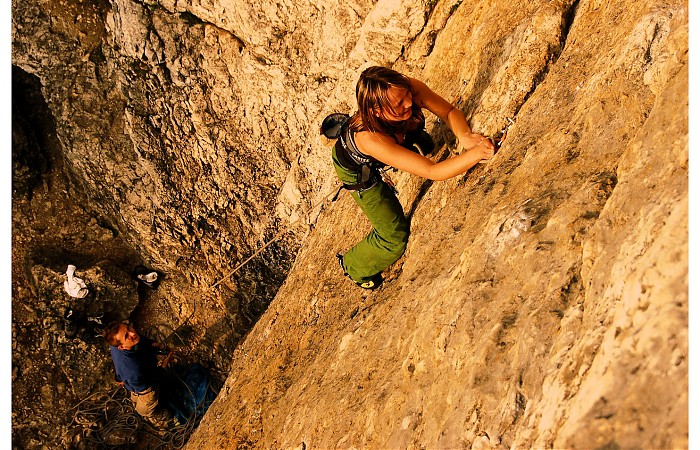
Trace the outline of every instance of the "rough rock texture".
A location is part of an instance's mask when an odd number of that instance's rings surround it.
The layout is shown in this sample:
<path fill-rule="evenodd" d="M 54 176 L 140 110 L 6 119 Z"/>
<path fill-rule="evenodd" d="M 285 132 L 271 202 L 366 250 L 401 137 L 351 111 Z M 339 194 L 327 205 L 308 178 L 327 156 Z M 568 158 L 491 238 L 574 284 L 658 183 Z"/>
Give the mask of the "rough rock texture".
<path fill-rule="evenodd" d="M 219 356 L 213 365 L 232 369 L 222 393 L 189 443 L 189 448 L 494 448 L 679 448 L 687 446 L 687 160 L 687 6 L 685 2 L 563 0 L 543 2 L 407 1 L 350 2 L 129 1 L 96 2 L 35 0 L 13 2 L 13 64 L 39 79 L 69 177 L 90 212 L 105 222 L 148 263 L 168 275 L 158 299 L 169 305 L 174 324 L 193 323 L 191 346 Z M 389 282 L 376 292 L 363 293 L 340 276 L 333 254 L 347 250 L 369 230 L 366 220 L 347 194 L 328 207 L 318 207 L 335 183 L 328 150 L 315 136 L 324 113 L 351 110 L 358 71 L 370 64 L 387 64 L 422 80 L 469 115 L 475 131 L 492 135 L 514 120 L 502 148 L 491 162 L 446 182 L 432 183 L 407 174 L 394 173 L 413 233 L 406 254 L 389 272 Z M 226 276 L 241 261 L 290 224 L 295 228 L 232 277 Z M 431 117 L 428 128 L 443 147 L 437 159 L 454 149 L 454 137 Z M 276 294 L 275 299 L 242 344 L 231 350 Z M 13 287 L 13 300 L 29 301 Z"/>
<path fill-rule="evenodd" d="M 332 254 L 345 250 L 368 230 L 364 219 L 347 195 L 322 215 L 275 301 L 234 356 L 232 370 L 222 394 L 191 441 L 188 448 L 363 448 L 680 448 L 687 447 L 687 18 L 684 4 L 565 2 L 489 6 L 462 2 L 438 34 L 423 70 L 414 72 L 448 98 L 456 94 L 473 113 L 473 128 L 490 133 L 505 125 L 505 118 L 515 116 L 515 123 L 496 159 L 461 178 L 442 183 L 423 183 L 407 175 L 397 176 L 402 202 L 412 214 L 412 237 L 405 257 L 394 267 L 394 279 L 376 292 L 364 296 L 339 276 Z M 396 66 L 414 68 L 412 47 Z"/>

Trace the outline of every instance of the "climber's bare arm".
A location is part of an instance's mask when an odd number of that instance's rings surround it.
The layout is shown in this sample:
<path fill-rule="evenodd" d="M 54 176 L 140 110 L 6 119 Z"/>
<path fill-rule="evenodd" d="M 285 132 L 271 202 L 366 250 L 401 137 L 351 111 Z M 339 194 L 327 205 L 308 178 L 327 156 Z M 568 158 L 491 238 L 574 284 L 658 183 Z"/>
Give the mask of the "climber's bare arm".
<path fill-rule="evenodd" d="M 489 139 L 484 139 L 475 147 L 456 156 L 439 162 L 435 162 L 427 158 L 398 145 L 391 137 L 383 133 L 365 132 L 360 132 L 355 135 L 355 141 L 361 152 L 373 157 L 382 162 L 391 166 L 431 180 L 445 180 L 465 172 L 483 159 L 489 159 L 493 153 L 490 147 L 485 144 L 490 143 Z"/>
<path fill-rule="evenodd" d="M 431 90 L 426 84 L 419 80 L 410 78 L 410 81 L 414 91 L 414 102 L 421 107 L 427 109 L 444 121 L 448 125 L 455 135 L 463 148 L 467 151 L 478 146 L 482 146 L 487 149 L 493 151 L 494 147 L 490 140 L 479 134 L 474 134 L 469 126 L 463 113 L 443 98 Z"/>

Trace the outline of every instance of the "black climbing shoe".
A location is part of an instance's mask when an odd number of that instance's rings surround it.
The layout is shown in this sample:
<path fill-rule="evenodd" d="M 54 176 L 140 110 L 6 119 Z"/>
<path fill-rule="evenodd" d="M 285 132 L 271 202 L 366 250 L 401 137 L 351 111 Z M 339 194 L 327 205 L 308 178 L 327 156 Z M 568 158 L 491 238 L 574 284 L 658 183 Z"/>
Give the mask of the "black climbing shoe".
<path fill-rule="evenodd" d="M 64 314 L 64 329 L 66 338 L 72 339 L 76 336 L 78 331 L 76 314 L 73 309 L 69 307 L 66 310 Z"/>
<path fill-rule="evenodd" d="M 364 282 L 357 282 L 351 279 L 346 271 L 343 262 L 343 255 L 339 254 L 335 254 L 338 261 L 340 267 L 343 272 L 344 276 L 348 277 L 352 281 L 358 286 L 364 289 L 373 290 L 380 286 L 384 280 L 381 274 L 376 274 L 373 278 L 368 281 Z"/>
<path fill-rule="evenodd" d="M 358 286 L 364 289 L 369 290 L 373 290 L 377 288 L 382 284 L 384 280 L 381 274 L 376 274 L 372 279 L 363 283 L 357 282 L 355 282 Z"/>

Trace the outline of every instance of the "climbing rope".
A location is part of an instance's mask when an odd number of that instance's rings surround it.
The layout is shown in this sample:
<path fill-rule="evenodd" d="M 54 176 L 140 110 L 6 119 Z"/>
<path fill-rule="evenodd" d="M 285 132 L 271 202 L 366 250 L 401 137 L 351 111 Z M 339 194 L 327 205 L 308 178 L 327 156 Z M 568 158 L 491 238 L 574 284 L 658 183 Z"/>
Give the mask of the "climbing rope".
<path fill-rule="evenodd" d="M 228 279 L 255 257 L 285 234 L 290 231 L 292 227 L 304 217 L 308 216 L 312 211 L 323 204 L 332 196 L 338 194 L 340 188 L 337 183 L 336 183 L 332 192 L 328 194 L 321 200 L 311 207 L 306 214 L 289 223 L 287 227 L 279 231 L 268 241 L 248 258 L 239 264 L 232 270 L 208 288 L 208 292 L 212 290 L 224 281 Z"/>
<path fill-rule="evenodd" d="M 166 430 L 156 428 L 148 422 L 142 419 L 135 410 L 129 396 L 122 393 L 127 391 L 121 387 L 93 393 L 89 395 L 73 407 L 74 412 L 70 425 L 75 424 L 82 427 L 85 440 L 95 448 L 112 449 L 121 448 L 125 445 L 139 444 L 138 448 L 157 449 L 165 448 L 172 449 L 182 449 L 201 419 L 202 414 L 198 412 L 202 410 L 209 392 L 218 392 L 210 378 L 201 401 L 196 404 L 193 412 L 184 424 L 177 425 Z M 196 397 L 187 384 L 177 373 L 173 371 L 175 377 L 186 389 L 194 401 Z"/>
<path fill-rule="evenodd" d="M 134 442 L 140 419 L 127 397 L 115 398 L 121 387 L 110 390 L 93 393 L 81 401 L 73 408 L 75 411 L 70 425 L 77 424 L 83 428 L 83 435 L 86 440 L 95 445 L 95 448 L 113 448 L 119 445 Z"/>

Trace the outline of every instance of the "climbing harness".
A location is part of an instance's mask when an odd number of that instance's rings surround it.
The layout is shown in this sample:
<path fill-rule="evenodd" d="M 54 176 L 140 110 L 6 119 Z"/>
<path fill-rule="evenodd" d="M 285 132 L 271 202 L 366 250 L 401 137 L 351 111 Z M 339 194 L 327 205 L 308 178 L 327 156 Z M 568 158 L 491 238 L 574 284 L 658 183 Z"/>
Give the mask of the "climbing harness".
<path fill-rule="evenodd" d="M 353 184 L 343 184 L 333 201 L 342 189 L 361 192 L 373 187 L 380 181 L 386 183 L 396 195 L 398 192 L 395 184 L 389 175 L 387 170 L 395 170 L 384 163 L 370 156 L 363 154 L 358 148 L 354 139 L 354 134 L 347 125 L 350 115 L 337 113 L 327 116 L 324 120 L 321 127 L 321 133 L 329 139 L 336 138 L 336 155 L 340 164 L 344 167 L 358 173 L 357 182 Z M 403 146 L 417 152 L 423 156 L 431 153 L 434 149 L 434 144 L 428 134 L 423 130 L 408 141 L 405 135 Z"/>
<path fill-rule="evenodd" d="M 350 129 L 346 122 L 341 127 L 336 145 L 336 154 L 341 165 L 357 173 L 358 177 L 356 184 L 344 184 L 343 188 L 352 191 L 361 191 L 366 190 L 376 185 L 381 179 L 381 175 L 380 170 L 386 167 L 386 164 L 362 153 L 358 148 L 354 139 L 354 134 Z"/>

